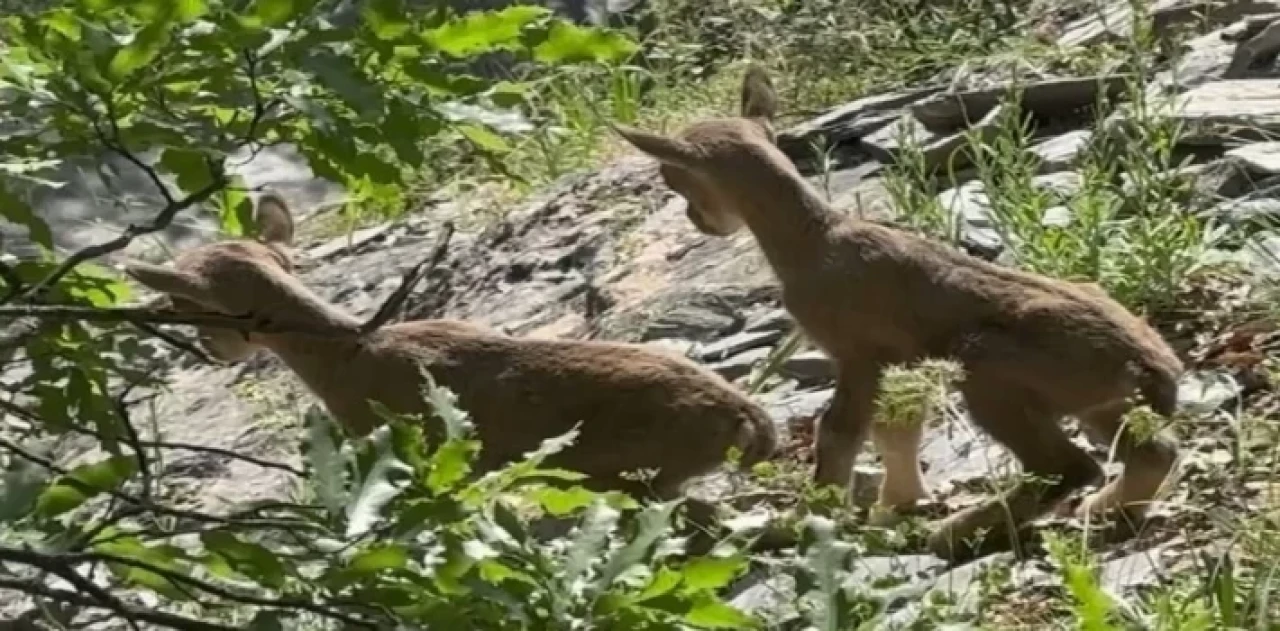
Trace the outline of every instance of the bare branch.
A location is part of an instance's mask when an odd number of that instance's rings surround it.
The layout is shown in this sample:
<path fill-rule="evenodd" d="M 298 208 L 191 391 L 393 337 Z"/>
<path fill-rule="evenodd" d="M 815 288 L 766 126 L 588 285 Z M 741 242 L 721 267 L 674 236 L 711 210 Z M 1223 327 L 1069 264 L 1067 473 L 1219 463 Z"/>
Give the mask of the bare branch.
<path fill-rule="evenodd" d="M 419 263 L 404 273 L 401 284 L 382 304 L 374 315 L 359 328 L 360 335 L 368 334 L 382 327 L 398 314 L 408 296 L 423 276 L 438 265 L 444 258 L 450 240 L 454 231 L 454 226 L 452 222 L 446 221 L 443 225 L 436 246 L 430 256 Z"/>

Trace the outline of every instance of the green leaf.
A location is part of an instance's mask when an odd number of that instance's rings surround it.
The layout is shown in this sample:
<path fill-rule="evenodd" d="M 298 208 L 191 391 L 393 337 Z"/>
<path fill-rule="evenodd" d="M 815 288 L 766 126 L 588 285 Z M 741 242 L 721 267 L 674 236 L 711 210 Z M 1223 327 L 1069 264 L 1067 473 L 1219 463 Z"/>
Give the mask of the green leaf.
<path fill-rule="evenodd" d="M 349 571 L 362 575 L 368 575 L 388 570 L 401 569 L 407 566 L 408 558 L 408 549 L 398 544 L 384 544 L 372 547 L 359 553 L 352 558 L 347 567 Z"/>
<path fill-rule="evenodd" d="M 121 455 L 109 457 L 100 461 L 79 466 L 71 471 L 45 490 L 37 500 L 36 514 L 45 518 L 53 517 L 74 509 L 93 497 L 104 492 L 116 490 L 137 471 L 137 460 L 132 456 Z"/>
<path fill-rule="evenodd" d="M 458 131 L 468 140 L 476 146 L 486 152 L 501 154 L 510 152 L 511 148 L 501 137 L 482 127 L 468 124 L 457 125 Z"/>
<path fill-rule="evenodd" d="M 68 275 L 59 283 L 59 287 L 75 298 L 86 301 L 96 307 L 106 307 L 125 302 L 132 296 L 132 289 L 113 272 L 98 265 L 90 263 L 82 263 L 76 267 L 74 272 Z"/>
<path fill-rule="evenodd" d="M 108 67 L 108 73 L 110 77 L 118 81 L 127 77 L 139 69 L 151 63 L 169 41 L 169 31 L 170 23 L 167 19 L 159 22 L 155 22 L 143 28 L 134 34 L 133 40 L 127 45 L 116 52 L 112 58 Z"/>
<path fill-rule="evenodd" d="M 383 102 L 380 88 L 366 77 L 350 58 L 337 55 L 323 48 L 312 52 L 302 60 L 301 67 L 314 75 L 322 85 L 332 91 L 347 104 L 361 114 L 370 116 L 381 114 Z"/>
<path fill-rule="evenodd" d="M 26 460 L 16 458 L 11 461 L 9 469 L 5 472 L 0 489 L 0 523 L 15 521 L 29 514 L 35 505 L 40 493 L 51 477 L 47 469 Z"/>
<path fill-rule="evenodd" d="M 369 0 L 361 11 L 366 23 L 379 40 L 390 40 L 397 39 L 405 35 L 412 27 L 411 23 L 404 18 L 407 12 L 400 0 Z"/>
<path fill-rule="evenodd" d="M 412 469 L 397 459 L 392 445 L 389 428 L 384 425 L 373 432 L 362 442 L 372 445 L 376 452 L 376 459 L 360 486 L 347 505 L 346 512 L 348 523 L 346 536 L 351 537 L 358 536 L 368 531 L 381 517 L 383 508 L 404 490 L 408 486 L 404 480 L 392 482 L 392 474 L 398 472 L 412 473 Z"/>
<path fill-rule="evenodd" d="M 654 574 L 648 585 L 638 594 L 634 598 L 632 602 L 639 603 L 671 593 L 683 580 L 681 573 L 665 566 L 658 569 Z"/>
<path fill-rule="evenodd" d="M 739 556 L 727 557 L 702 557 L 696 558 L 685 565 L 681 571 L 686 587 L 690 590 L 715 590 L 727 585 L 739 575 L 746 567 L 746 562 Z"/>
<path fill-rule="evenodd" d="M 254 227 L 254 233 L 257 233 L 253 215 L 254 207 L 252 201 L 241 187 L 228 187 L 221 192 L 219 207 L 219 222 L 221 231 L 230 236 L 239 237 L 247 235 L 249 227 Z"/>
<path fill-rule="evenodd" d="M 304 8 L 303 3 L 296 0 L 255 0 L 253 7 L 252 19 L 254 23 L 259 26 L 272 27 L 283 24 L 295 16 Z"/>
<path fill-rule="evenodd" d="M 593 504 L 584 518 L 581 529 L 570 545 L 564 564 L 562 584 L 571 585 L 587 572 L 606 550 L 609 535 L 616 527 L 620 513 L 602 503 Z"/>
<path fill-rule="evenodd" d="M 644 560 L 652 546 L 669 530 L 671 516 L 681 500 L 674 500 L 648 507 L 637 516 L 637 531 L 633 539 L 612 555 L 596 581 L 597 589 L 604 591 L 621 574 Z"/>
<path fill-rule="evenodd" d="M 743 629 L 756 628 L 760 626 L 759 622 L 741 611 L 725 603 L 713 598 L 708 598 L 696 604 L 684 617 L 685 622 L 701 628 L 720 628 Z"/>
<path fill-rule="evenodd" d="M 269 550 L 258 544 L 242 540 L 231 533 L 220 531 L 213 531 L 202 533 L 201 539 L 208 550 L 225 560 L 229 566 L 237 572 L 258 582 L 265 587 L 276 589 L 283 586 L 286 575 L 286 569 L 277 556 Z"/>
<path fill-rule="evenodd" d="M 47 12 L 38 21 L 46 27 L 73 42 L 80 41 L 82 33 L 81 24 L 72 11 L 65 9 L 58 9 Z"/>
<path fill-rule="evenodd" d="M 345 474 L 346 468 L 344 460 L 339 453 L 334 437 L 334 423 L 318 406 L 314 406 L 307 411 L 304 420 L 308 429 L 305 445 L 306 464 L 310 472 L 310 478 L 318 498 L 332 516 L 341 512 L 347 501 L 346 481 Z"/>
<path fill-rule="evenodd" d="M 562 489 L 548 486 L 534 490 L 530 494 L 532 499 L 537 502 L 544 510 L 557 517 L 563 516 L 590 505 L 599 495 L 580 486 L 574 486 L 567 489 Z"/>
<path fill-rule="evenodd" d="M 192 193 L 208 185 L 212 180 L 212 174 L 204 154 L 197 150 L 178 148 L 168 148 L 163 153 L 160 160 L 160 164 L 163 168 L 176 176 L 176 183 L 184 192 Z"/>
<path fill-rule="evenodd" d="M 551 13 L 547 8 L 529 5 L 514 5 L 497 12 L 474 12 L 422 34 L 424 41 L 442 52 L 455 57 L 472 56 L 501 49 L 511 48 L 518 44 L 524 27 Z"/>
<path fill-rule="evenodd" d="M 7 190 L 3 181 L 0 181 L 0 217 L 8 221 L 25 227 L 28 232 L 27 236 L 31 241 L 49 249 L 53 248 L 52 233 L 47 223 L 41 218 L 37 216 L 31 207 L 18 197 Z"/>
<path fill-rule="evenodd" d="M 435 495 L 442 495 L 446 493 L 467 477 L 471 470 L 472 455 L 479 449 L 479 443 L 475 441 L 452 439 L 447 441 L 431 455 L 429 472 L 426 479 L 426 485 Z"/>
<path fill-rule="evenodd" d="M 576 62 L 587 62 L 610 63 L 622 61 L 632 55 L 638 48 L 636 44 L 620 32 L 596 28 L 579 26 L 568 22 L 557 21 L 552 24 L 545 40 L 533 48 L 535 60 L 549 64 L 564 64 Z"/>
<path fill-rule="evenodd" d="M 164 544 L 147 547 L 135 538 L 128 537 L 114 539 L 94 545 L 95 550 L 123 558 L 141 562 L 159 569 L 184 575 L 190 575 L 190 569 L 186 564 L 178 562 L 188 559 L 185 552 L 176 546 Z M 108 561 L 107 566 L 114 574 L 127 583 L 145 587 L 176 601 L 190 600 L 192 593 L 188 590 L 177 588 L 173 581 L 155 572 L 128 564 Z"/>

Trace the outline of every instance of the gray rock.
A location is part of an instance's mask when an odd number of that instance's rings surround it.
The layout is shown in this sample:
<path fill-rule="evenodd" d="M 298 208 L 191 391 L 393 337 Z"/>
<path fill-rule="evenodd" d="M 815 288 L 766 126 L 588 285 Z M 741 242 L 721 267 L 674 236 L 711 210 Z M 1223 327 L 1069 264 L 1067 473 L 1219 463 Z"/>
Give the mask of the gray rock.
<path fill-rule="evenodd" d="M 1136 588 L 1152 586 L 1162 582 L 1168 572 L 1163 558 L 1162 549 L 1156 548 L 1132 553 L 1104 562 L 1100 568 L 1099 583 L 1102 587 L 1115 593 L 1123 593 Z"/>
<path fill-rule="evenodd" d="M 786 360 L 780 367 L 780 373 L 785 376 L 794 379 L 802 386 L 809 386 L 832 381 L 835 375 L 834 365 L 824 352 L 815 350 L 796 354 Z"/>
<path fill-rule="evenodd" d="M 1033 146 L 1029 149 L 1040 159 L 1040 172 L 1045 173 L 1055 173 L 1072 168 L 1079 155 L 1085 148 L 1092 137 L 1092 132 L 1087 130 L 1078 130 L 1048 138 Z"/>
<path fill-rule="evenodd" d="M 896 214 L 893 199 L 882 178 L 874 178 L 866 180 L 832 200 L 830 205 L 837 210 L 848 213 L 863 220 L 874 221 L 890 221 Z"/>
<path fill-rule="evenodd" d="M 795 325 L 794 319 L 785 308 L 773 308 L 747 320 L 744 330 L 746 332 L 783 331 L 790 331 Z"/>
<path fill-rule="evenodd" d="M 816 390 L 789 394 L 782 397 L 765 399 L 762 403 L 767 413 L 780 425 L 788 425 L 797 421 L 806 421 L 815 419 L 829 404 L 834 391 L 830 389 Z"/>
<path fill-rule="evenodd" d="M 1261 278 L 1273 280 L 1280 279 L 1280 234 L 1270 233 L 1263 233 L 1250 238 L 1246 243 L 1240 254 L 1247 266 Z"/>
<path fill-rule="evenodd" d="M 786 624 L 801 617 L 801 613 L 797 607 L 798 598 L 795 579 L 789 574 L 778 572 L 770 572 L 767 567 L 752 572 L 739 581 L 740 591 L 728 599 L 729 604 L 747 614 L 760 619 L 770 628 L 782 628 Z"/>
<path fill-rule="evenodd" d="M 1244 145 L 1227 151 L 1225 157 L 1237 163 L 1252 174 L 1261 175 L 1280 175 L 1280 142 L 1272 141 Z"/>
<path fill-rule="evenodd" d="M 696 351 L 699 361 L 708 362 L 718 362 L 746 351 L 771 345 L 783 337 L 783 332 L 779 330 L 763 330 L 765 331 L 747 332 L 740 333 L 716 341 L 703 347 Z"/>
<path fill-rule="evenodd" d="M 1280 82 L 1258 79 L 1211 81 L 1175 97 L 1168 114 L 1183 123 L 1185 134 L 1182 139 L 1183 144 L 1197 146 L 1220 146 L 1238 143 L 1242 140 L 1266 140 L 1280 132 Z"/>
<path fill-rule="evenodd" d="M 1122 93 L 1129 79 L 1123 75 L 1053 79 L 1034 82 L 1019 86 L 1021 111 L 1034 114 L 1045 119 L 1050 119 L 1070 113 L 1082 107 L 1094 105 L 1101 93 L 1112 99 Z M 1007 84 L 985 89 L 938 93 L 909 107 L 914 117 L 928 128 L 940 132 L 956 129 L 988 116 L 1009 94 Z"/>
<path fill-rule="evenodd" d="M 1149 7 L 1153 30 L 1158 37 L 1164 37 L 1180 26 L 1193 23 L 1200 24 L 1227 24 L 1248 15 L 1268 13 L 1280 10 L 1280 4 L 1273 2 L 1248 0 L 1223 2 L 1206 2 L 1202 0 L 1158 0 Z M 1133 12 L 1127 0 L 1114 0 L 1098 13 L 1084 18 L 1068 26 L 1058 40 L 1058 44 L 1064 46 L 1087 46 L 1110 40 L 1127 39 L 1132 35 L 1133 23 Z"/>
<path fill-rule="evenodd" d="M 1002 108 L 990 109 L 986 116 L 976 122 L 968 132 L 942 133 L 932 131 L 910 115 L 904 115 L 891 124 L 864 138 L 863 147 L 874 158 L 884 163 L 894 163 L 903 149 L 902 142 L 915 147 L 922 155 L 925 170 L 931 171 L 944 165 L 957 169 L 968 165 L 969 161 L 967 149 L 971 141 L 968 134 L 972 134 L 980 142 L 988 142 L 997 131 L 996 125 Z"/>
<path fill-rule="evenodd" d="M 831 202 L 856 189 L 884 167 L 880 163 L 871 161 L 849 168 L 838 169 L 825 174 L 820 174 L 807 178 L 811 183 L 827 200 Z"/>
<path fill-rule="evenodd" d="M 789 129 L 778 132 L 777 145 L 786 153 L 796 159 L 808 158 L 812 150 L 810 145 L 814 142 L 831 146 L 858 139 L 887 125 L 900 116 L 903 106 L 936 92 L 936 88 L 924 89 L 875 95 L 859 99 L 837 107 Z"/>
<path fill-rule="evenodd" d="M 773 349 L 767 347 L 752 349 L 734 356 L 726 360 L 709 366 L 714 371 L 731 381 L 747 375 L 760 363 L 766 360 Z"/>

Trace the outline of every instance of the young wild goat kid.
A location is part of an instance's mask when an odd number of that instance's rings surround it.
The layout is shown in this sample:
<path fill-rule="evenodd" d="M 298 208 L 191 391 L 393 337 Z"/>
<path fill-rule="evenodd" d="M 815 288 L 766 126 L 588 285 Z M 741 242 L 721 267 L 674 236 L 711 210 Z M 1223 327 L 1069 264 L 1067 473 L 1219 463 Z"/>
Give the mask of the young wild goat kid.
<path fill-rule="evenodd" d="M 1179 454 L 1169 433 L 1137 437 L 1121 422 L 1136 389 L 1155 412 L 1166 417 L 1174 412 L 1181 362 L 1159 334 L 1095 286 L 1072 283 L 994 265 L 917 236 L 839 213 L 826 204 L 773 142 L 777 98 L 768 75 L 753 66 L 744 79 L 740 117 L 703 120 L 670 137 L 614 126 L 631 144 L 660 161 L 663 181 L 686 200 L 689 220 L 704 234 L 727 237 L 745 224 L 753 234 L 780 281 L 787 310 L 836 364 L 838 381 L 832 404 L 821 420 L 816 439 L 816 483 L 848 486 L 855 457 L 869 431 L 886 464 L 878 503 L 890 508 L 911 506 L 925 494 L 918 462 L 921 428 L 871 424 L 873 405 L 885 365 L 911 363 L 927 357 L 951 358 L 963 365 L 966 374 L 959 386 L 973 421 L 1016 455 L 1026 473 L 1034 475 L 1002 497 L 950 517 L 930 536 L 929 547 L 941 557 L 956 559 L 979 551 L 964 542 L 985 530 L 1002 543 L 1075 490 L 1102 478 L 1101 466 L 1068 438 L 1057 422 L 1066 415 L 1078 417 L 1091 440 L 1114 444 L 1124 472 L 1081 505 L 1081 515 L 1122 507 L 1130 518 L 1141 518 L 1145 504 L 1159 492 Z"/>
<path fill-rule="evenodd" d="M 281 198 L 267 194 L 258 203 L 259 240 L 234 240 L 201 246 L 180 254 L 172 268 L 131 261 L 125 269 L 133 278 L 167 296 L 174 309 L 251 317 L 279 332 L 246 334 L 227 329 L 201 328 L 201 343 L 219 360 L 239 362 L 263 347 L 280 357 L 343 425 L 359 436 L 382 422 L 369 403 L 376 400 L 396 413 L 428 413 L 421 367 L 425 366 L 435 381 L 457 393 L 459 406 L 470 414 L 482 445 L 477 474 L 507 463 L 581 423 L 578 441 L 547 462 L 589 475 L 587 486 L 667 499 L 678 496 L 685 481 L 716 469 L 732 446 L 740 450 L 747 465 L 771 457 L 776 445 L 775 426 L 762 409 L 714 373 L 685 358 L 631 344 L 516 338 L 457 320 L 424 320 L 388 325 L 362 335 L 359 321 L 316 295 L 294 276 L 288 248 L 294 234 L 290 211 Z M 656 468 L 656 477 L 642 481 L 624 479 L 622 473 Z M 441 437 L 441 427 L 426 427 L 433 442 Z"/>

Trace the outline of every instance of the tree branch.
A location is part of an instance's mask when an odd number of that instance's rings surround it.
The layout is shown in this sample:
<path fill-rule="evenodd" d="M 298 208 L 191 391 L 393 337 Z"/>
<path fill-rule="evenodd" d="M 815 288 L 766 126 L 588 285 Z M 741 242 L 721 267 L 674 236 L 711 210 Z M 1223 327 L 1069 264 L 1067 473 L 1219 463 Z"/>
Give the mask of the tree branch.
<path fill-rule="evenodd" d="M 306 600 L 269 598 L 234 592 L 222 587 L 171 569 L 135 559 L 102 552 L 90 552 L 59 554 L 47 554 L 0 545 L 0 561 L 12 562 L 46 570 L 71 582 L 79 589 L 106 592 L 71 569 L 75 565 L 83 563 L 103 562 L 129 566 L 147 571 L 174 583 L 185 585 L 234 603 L 284 609 L 306 611 L 351 625 L 374 629 L 374 624 L 366 620 L 339 612 Z M 123 607 L 123 603 L 106 593 L 106 597 Z M 87 588 L 77 583 L 77 578 L 87 584 Z M 96 599 L 100 596 L 91 593 Z"/>
<path fill-rule="evenodd" d="M 0 435 L 0 449 L 4 449 L 17 456 L 61 476 L 60 482 L 67 484 L 88 495 L 93 496 L 102 493 L 126 503 L 154 513 L 201 523 L 246 528 L 256 527 L 281 529 L 300 528 L 315 528 L 314 524 L 306 522 L 292 522 L 276 520 L 235 520 L 194 511 L 178 509 L 143 500 L 117 490 L 102 490 L 82 482 L 69 474 L 68 470 L 48 459 L 32 453 Z"/>
<path fill-rule="evenodd" d="M 163 612 L 132 607 L 124 603 L 102 590 L 102 594 L 106 599 L 77 592 L 52 588 L 38 582 L 0 577 L 0 590 L 9 590 L 72 605 L 109 610 L 133 623 L 145 622 L 180 631 L 238 631 L 238 627 L 234 627 L 201 621 Z M 66 575 L 51 570 L 48 570 L 66 580 Z M 75 581 L 67 580 L 75 586 Z M 69 567 L 65 569 L 74 574 Z M 101 590 L 90 583 L 95 589 Z"/>
<path fill-rule="evenodd" d="M 206 201 L 221 189 L 227 182 L 225 174 L 217 173 L 211 182 L 196 192 L 178 201 L 169 204 L 148 224 L 130 224 L 122 234 L 114 239 L 80 249 L 68 257 L 52 272 L 39 282 L 18 293 L 15 297 L 19 299 L 27 299 L 55 284 L 68 274 L 81 263 L 127 247 L 137 237 L 156 232 L 167 228 L 177 214 L 191 207 Z"/>
<path fill-rule="evenodd" d="M 446 221 L 442 226 L 440 235 L 436 246 L 430 256 L 419 263 L 404 273 L 401 284 L 382 304 L 374 315 L 360 327 L 359 332 L 362 336 L 373 332 L 385 325 L 398 314 L 404 302 L 422 277 L 437 266 L 444 258 L 450 240 L 454 231 L 454 226 L 452 222 Z"/>
<path fill-rule="evenodd" d="M 231 316 L 214 313 L 191 313 L 162 309 L 131 307 L 91 307 L 72 305 L 44 305 L 23 304 L 19 305 L 0 305 L 0 318 L 34 317 L 43 320 L 71 320 L 89 322 L 116 322 L 183 325 L 228 329 L 243 332 L 272 333 L 302 333 L 318 335 L 352 334 L 352 330 L 340 327 L 311 327 L 295 325 L 282 325 L 262 321 L 252 316 Z"/>

